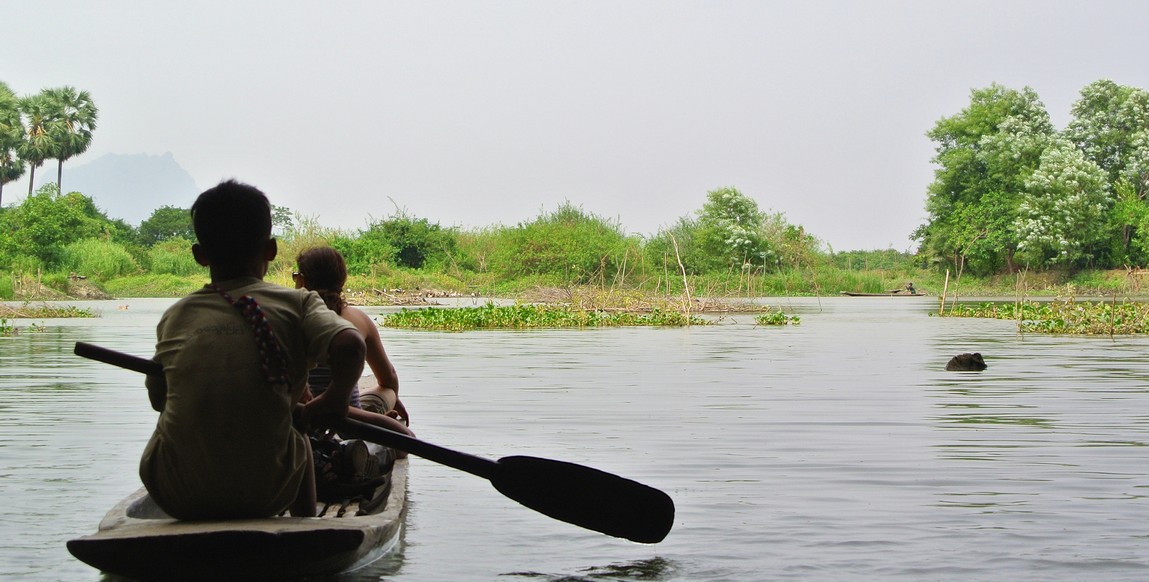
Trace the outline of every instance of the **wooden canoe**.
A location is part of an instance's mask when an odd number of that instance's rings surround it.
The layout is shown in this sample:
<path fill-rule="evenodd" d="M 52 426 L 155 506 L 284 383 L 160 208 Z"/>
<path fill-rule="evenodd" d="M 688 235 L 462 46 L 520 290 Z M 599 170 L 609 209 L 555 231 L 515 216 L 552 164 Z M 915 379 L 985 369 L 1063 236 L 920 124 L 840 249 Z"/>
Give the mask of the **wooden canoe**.
<path fill-rule="evenodd" d="M 388 483 L 380 486 L 374 497 L 376 501 L 365 515 L 356 515 L 359 503 L 353 501 L 341 510 L 341 505 L 319 506 L 324 515 L 314 518 L 277 517 L 262 519 L 205 522 L 175 520 L 162 512 L 142 488 L 109 510 L 99 525 L 97 533 L 69 541 L 67 547 L 73 556 L 102 571 L 139 580 L 289 579 L 343 572 L 364 566 L 383 556 L 397 545 L 405 513 L 407 459 L 397 459 Z"/>
<path fill-rule="evenodd" d="M 869 293 L 841 291 L 841 295 L 856 297 L 920 297 L 929 296 L 925 293 L 915 292 L 914 293 L 904 292 L 891 292 Z"/>

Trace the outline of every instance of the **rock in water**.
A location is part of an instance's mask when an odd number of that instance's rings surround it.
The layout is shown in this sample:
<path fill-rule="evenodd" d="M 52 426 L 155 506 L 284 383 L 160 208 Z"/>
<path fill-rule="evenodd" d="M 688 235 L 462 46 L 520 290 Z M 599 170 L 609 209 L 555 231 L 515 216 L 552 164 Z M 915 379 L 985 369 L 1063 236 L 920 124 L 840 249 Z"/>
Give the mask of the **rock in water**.
<path fill-rule="evenodd" d="M 987 365 L 980 353 L 963 353 L 957 355 L 950 359 L 946 365 L 945 370 L 950 371 L 981 371 L 986 369 Z"/>

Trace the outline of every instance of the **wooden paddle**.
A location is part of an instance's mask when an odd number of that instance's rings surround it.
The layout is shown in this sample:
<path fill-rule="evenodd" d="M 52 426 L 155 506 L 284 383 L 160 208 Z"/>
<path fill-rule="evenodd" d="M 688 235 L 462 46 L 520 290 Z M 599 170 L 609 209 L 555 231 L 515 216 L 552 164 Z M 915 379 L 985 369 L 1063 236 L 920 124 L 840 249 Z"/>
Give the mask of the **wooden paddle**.
<path fill-rule="evenodd" d="M 432 461 L 485 478 L 501 493 L 525 506 L 556 519 L 595 531 L 641 543 L 659 543 L 673 527 L 674 503 L 666 493 L 638 482 L 593 468 L 567 462 L 527 456 L 510 456 L 494 461 L 436 445 L 379 427 L 345 418 L 334 428 L 346 438 L 358 438 L 405 451 Z M 83 342 L 77 342 L 74 349 L 77 355 L 146 374 L 163 374 L 161 366 L 157 362 Z"/>

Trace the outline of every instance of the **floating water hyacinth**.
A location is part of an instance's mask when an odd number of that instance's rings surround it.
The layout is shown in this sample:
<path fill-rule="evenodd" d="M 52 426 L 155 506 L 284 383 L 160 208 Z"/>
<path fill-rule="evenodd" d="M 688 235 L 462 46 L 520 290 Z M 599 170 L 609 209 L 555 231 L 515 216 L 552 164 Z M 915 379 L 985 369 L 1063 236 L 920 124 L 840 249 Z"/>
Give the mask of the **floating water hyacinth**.
<path fill-rule="evenodd" d="M 796 325 L 800 324 L 800 317 L 797 315 L 790 315 L 783 312 L 780 309 L 776 311 L 772 310 L 762 314 L 755 316 L 755 322 L 759 325 L 772 325 L 777 326 L 792 325 Z"/>
<path fill-rule="evenodd" d="M 528 305 L 498 306 L 489 303 L 480 307 L 407 309 L 381 318 L 380 325 L 387 327 L 430 330 L 459 331 L 482 329 L 581 328 L 588 327 L 710 325 L 711 321 L 681 312 L 656 309 L 642 313 L 576 309 L 568 306 L 554 305 Z"/>
<path fill-rule="evenodd" d="M 1120 303 L 1099 301 L 1077 301 L 1071 298 L 1045 302 L 1026 301 L 1011 303 L 957 304 L 948 309 L 945 315 L 956 317 L 974 317 L 1013 320 L 1017 320 L 1019 332 L 1084 335 L 1129 335 L 1149 333 L 1149 303 L 1126 301 Z"/>

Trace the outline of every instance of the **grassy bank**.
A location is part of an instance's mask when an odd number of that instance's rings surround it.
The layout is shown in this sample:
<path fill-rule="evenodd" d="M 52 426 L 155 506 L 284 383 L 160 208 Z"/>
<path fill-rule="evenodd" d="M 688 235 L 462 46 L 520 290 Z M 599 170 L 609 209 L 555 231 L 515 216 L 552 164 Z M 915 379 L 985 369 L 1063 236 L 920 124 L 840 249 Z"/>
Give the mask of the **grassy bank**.
<path fill-rule="evenodd" d="M 732 272 L 683 277 L 672 272 L 635 275 L 623 280 L 573 284 L 560 277 L 539 275 L 500 279 L 489 273 L 459 273 L 455 275 L 421 270 L 380 267 L 367 274 L 350 276 L 345 289 L 353 303 L 364 305 L 409 305 L 419 303 L 421 298 L 453 296 L 506 297 L 538 302 L 539 290 L 551 290 L 551 301 L 589 303 L 596 308 L 628 306 L 660 297 L 665 304 L 700 298 L 730 299 L 756 297 L 835 296 L 843 291 L 875 293 L 901 288 L 908 282 L 929 295 L 940 296 L 947 287 L 946 274 L 923 269 L 899 268 L 862 270 L 826 265 L 815 269 L 793 269 L 763 274 Z M 1015 297 L 1098 296 L 1138 297 L 1149 290 L 1149 272 L 1117 270 L 1111 271 L 1086 271 L 1070 275 L 1052 272 L 1007 274 L 981 278 L 949 276 L 947 296 L 963 298 L 1000 296 Z M 0 299 L 12 301 L 101 298 L 100 293 L 113 298 L 156 297 L 181 297 L 207 283 L 207 273 L 201 271 L 190 274 L 142 273 L 77 281 L 64 274 L 42 274 L 17 277 L 0 271 Z M 292 263 L 278 260 L 269 270 L 267 281 L 292 287 Z"/>

